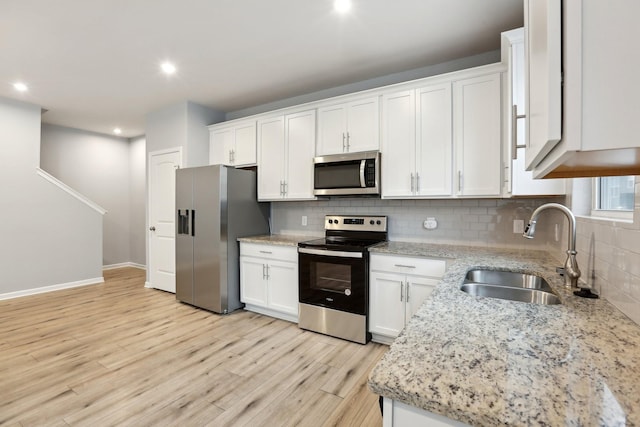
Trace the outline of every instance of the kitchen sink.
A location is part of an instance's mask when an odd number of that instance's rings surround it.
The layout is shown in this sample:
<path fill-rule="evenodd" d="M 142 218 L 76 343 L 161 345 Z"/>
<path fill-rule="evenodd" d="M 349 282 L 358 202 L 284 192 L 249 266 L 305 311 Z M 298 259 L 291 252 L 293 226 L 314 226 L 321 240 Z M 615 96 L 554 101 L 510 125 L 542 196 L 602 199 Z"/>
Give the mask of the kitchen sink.
<path fill-rule="evenodd" d="M 470 295 L 503 299 L 515 301 L 546 305 L 561 304 L 561 302 L 548 283 L 542 277 L 531 274 L 497 270 L 476 269 L 468 271 L 463 284 L 460 289 Z"/>

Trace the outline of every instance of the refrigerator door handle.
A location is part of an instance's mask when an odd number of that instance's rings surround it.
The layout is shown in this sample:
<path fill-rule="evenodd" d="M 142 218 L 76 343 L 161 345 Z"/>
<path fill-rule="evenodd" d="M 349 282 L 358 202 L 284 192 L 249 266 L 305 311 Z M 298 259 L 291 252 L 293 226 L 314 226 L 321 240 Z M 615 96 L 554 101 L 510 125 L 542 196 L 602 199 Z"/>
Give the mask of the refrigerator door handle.
<path fill-rule="evenodd" d="M 191 210 L 191 236 L 195 236 L 195 210 Z"/>
<path fill-rule="evenodd" d="M 178 209 L 177 214 L 177 233 L 178 235 L 183 234 L 183 230 L 182 227 L 183 223 L 182 218 L 182 214 L 180 209 Z"/>

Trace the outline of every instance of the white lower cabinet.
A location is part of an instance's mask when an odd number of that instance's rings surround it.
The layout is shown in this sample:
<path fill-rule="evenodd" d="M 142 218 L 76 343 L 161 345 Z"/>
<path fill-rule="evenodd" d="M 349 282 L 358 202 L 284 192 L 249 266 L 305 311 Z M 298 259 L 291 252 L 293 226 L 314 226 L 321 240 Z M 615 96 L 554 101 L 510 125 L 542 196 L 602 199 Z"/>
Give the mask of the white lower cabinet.
<path fill-rule="evenodd" d="M 248 310 L 294 322 L 298 321 L 298 271 L 297 248 L 284 246 L 240 242 L 240 299 Z"/>
<path fill-rule="evenodd" d="M 417 426 L 444 427 L 452 426 L 457 427 L 463 427 L 469 425 L 451 419 L 444 416 L 426 411 L 385 397 L 383 403 L 383 427 L 413 427 Z"/>
<path fill-rule="evenodd" d="M 369 330 L 375 342 L 390 343 L 395 339 L 413 315 L 435 288 L 444 275 L 447 261 L 414 257 L 372 254 L 370 264 L 369 307 Z"/>

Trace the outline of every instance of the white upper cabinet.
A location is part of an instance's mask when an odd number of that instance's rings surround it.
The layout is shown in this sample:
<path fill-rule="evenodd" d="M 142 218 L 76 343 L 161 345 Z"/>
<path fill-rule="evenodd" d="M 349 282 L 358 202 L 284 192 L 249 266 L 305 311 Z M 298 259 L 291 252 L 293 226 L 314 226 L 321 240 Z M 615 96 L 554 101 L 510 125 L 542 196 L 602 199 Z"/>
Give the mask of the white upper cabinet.
<path fill-rule="evenodd" d="M 541 195 L 562 195 L 566 193 L 565 184 L 565 179 L 533 179 L 531 172 L 525 170 L 525 152 L 526 124 L 525 75 L 524 29 L 521 28 L 502 33 L 502 57 L 508 68 L 507 75 L 506 101 L 504 110 L 506 130 L 504 140 L 504 160 L 505 164 L 504 193 L 505 197 L 518 196 Z"/>
<path fill-rule="evenodd" d="M 640 133 L 640 86 L 637 79 L 640 74 L 640 55 L 636 54 L 640 31 L 637 20 L 640 15 L 640 3 L 636 0 L 619 0 L 613 2 L 575 0 L 562 2 L 530 0 L 526 5 L 525 36 L 528 64 L 529 137 L 526 157 L 528 168 L 533 167 L 533 175 L 538 178 L 603 176 L 612 175 L 640 175 L 640 145 L 637 138 Z M 537 137 L 546 127 L 536 125 L 537 113 L 532 107 L 544 104 L 544 99 L 550 94 L 561 99 L 561 109 L 552 106 L 538 114 L 546 113 L 556 121 L 562 119 L 561 139 L 546 156 L 540 156 L 538 148 L 545 140 Z M 542 43 L 551 48 L 550 56 L 555 56 L 561 42 L 561 63 L 549 60 L 549 72 L 557 77 L 562 69 L 562 80 L 560 90 L 555 82 L 540 86 L 535 85 L 542 72 L 536 65 Z M 546 38 L 538 38 L 541 22 L 547 24 Z"/>
<path fill-rule="evenodd" d="M 379 98 L 375 96 L 348 102 L 318 107 L 318 139 L 316 147 L 317 156 L 355 152 L 379 150 Z"/>
<path fill-rule="evenodd" d="M 383 128 L 382 145 L 383 160 L 382 165 L 382 196 L 388 198 L 426 197 L 451 195 L 451 160 L 452 154 L 451 83 L 444 83 L 413 90 L 408 90 L 384 95 L 382 99 Z"/>
<path fill-rule="evenodd" d="M 504 67 L 499 65 L 492 65 L 422 80 L 420 86 L 382 95 L 382 198 L 495 197 L 502 195 L 502 82 L 501 73 Z"/>
<path fill-rule="evenodd" d="M 502 123 L 501 80 L 501 73 L 493 73 L 485 75 L 457 81 L 453 83 L 453 100 L 454 110 L 453 123 L 454 145 L 456 153 L 456 171 L 455 175 L 456 191 L 459 196 L 500 196 L 502 191 L 502 161 L 501 157 L 502 135 L 501 127 Z"/>
<path fill-rule="evenodd" d="M 561 23 L 561 2 L 556 0 L 524 0 L 525 25 L 528 29 L 525 39 L 525 51 L 527 68 L 526 73 L 527 85 L 525 94 L 528 104 L 525 122 L 529 134 L 526 152 L 526 165 L 528 170 L 534 166 L 557 144 L 561 137 L 561 95 L 561 43 L 560 39 Z"/>
<path fill-rule="evenodd" d="M 256 120 L 238 121 L 231 124 L 226 123 L 219 125 L 213 125 L 209 127 L 210 133 L 210 164 L 225 164 L 223 165 L 242 167 L 256 165 Z"/>
<path fill-rule="evenodd" d="M 451 83 L 440 84 L 424 87 L 417 90 L 417 126 L 416 133 L 417 137 L 416 156 L 416 182 L 415 191 L 418 196 L 450 196 L 452 192 L 452 98 Z"/>
<path fill-rule="evenodd" d="M 259 201 L 280 200 L 313 200 L 313 162 L 315 142 L 315 110 L 262 119 L 258 123 L 258 197 Z"/>

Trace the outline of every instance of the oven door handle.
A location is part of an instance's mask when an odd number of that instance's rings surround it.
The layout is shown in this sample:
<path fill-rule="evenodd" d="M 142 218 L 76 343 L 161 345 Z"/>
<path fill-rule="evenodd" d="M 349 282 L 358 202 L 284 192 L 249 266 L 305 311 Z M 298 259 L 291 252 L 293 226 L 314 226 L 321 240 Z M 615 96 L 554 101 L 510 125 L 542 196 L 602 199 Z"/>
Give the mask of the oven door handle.
<path fill-rule="evenodd" d="M 363 252 L 357 252 L 337 251 L 316 249 L 304 248 L 298 248 L 299 253 L 324 256 L 346 258 L 363 258 Z"/>

